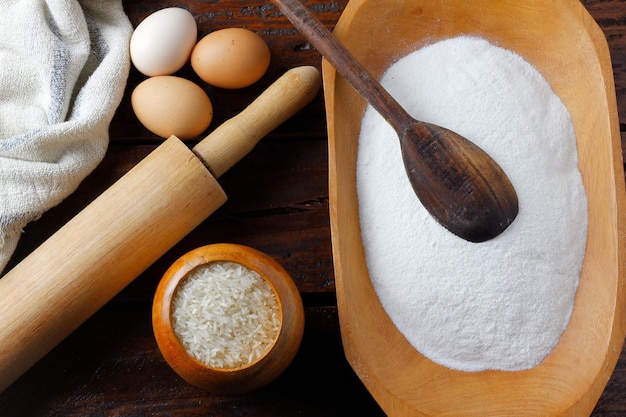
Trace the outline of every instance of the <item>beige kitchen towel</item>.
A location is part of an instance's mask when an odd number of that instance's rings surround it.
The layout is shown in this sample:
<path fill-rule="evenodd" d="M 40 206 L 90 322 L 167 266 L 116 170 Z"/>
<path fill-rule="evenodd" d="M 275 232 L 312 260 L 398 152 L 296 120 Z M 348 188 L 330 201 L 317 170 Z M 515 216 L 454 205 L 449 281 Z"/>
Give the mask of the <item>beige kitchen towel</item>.
<path fill-rule="evenodd" d="M 101 161 L 107 148 L 109 124 L 122 98 L 130 66 L 128 47 L 132 27 L 124 12 L 121 0 L 0 0 L 0 272 L 4 269 L 15 249 L 25 225 L 41 216 L 43 212 L 56 205 L 74 191 L 80 183 Z"/>

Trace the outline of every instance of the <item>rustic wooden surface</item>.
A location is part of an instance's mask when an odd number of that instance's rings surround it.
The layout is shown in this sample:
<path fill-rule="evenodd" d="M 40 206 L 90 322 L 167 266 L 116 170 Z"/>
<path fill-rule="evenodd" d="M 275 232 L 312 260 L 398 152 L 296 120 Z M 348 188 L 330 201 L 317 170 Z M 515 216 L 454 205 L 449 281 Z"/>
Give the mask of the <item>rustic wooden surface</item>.
<path fill-rule="evenodd" d="M 248 156 L 220 179 L 229 201 L 10 387 L 0 395 L 0 417 L 84 416 L 380 416 L 384 415 L 343 358 L 336 307 L 328 212 L 327 144 L 322 93 L 298 115 L 264 139 Z M 185 383 L 168 367 L 157 349 L 150 322 L 150 310 L 156 285 L 166 268 L 177 258 L 193 248 L 214 242 L 230 242 L 248 245 L 267 253 L 283 265 L 295 280 L 304 300 L 306 321 L 303 344 L 292 365 L 275 381 L 259 391 L 235 397 L 209 395 Z M 242 26 L 257 32 L 266 40 L 272 50 L 272 63 L 266 76 L 255 85 L 242 90 L 227 91 L 205 87 L 213 101 L 215 109 L 214 127 L 239 111 L 266 86 L 287 69 L 299 65 L 320 65 L 320 57 L 276 10 L 268 1 L 187 1 L 174 3 L 161 0 L 128 0 L 124 2 L 130 20 L 135 25 L 153 11 L 174 5 L 188 7 L 197 18 L 201 35 L 220 28 Z M 126 95 L 111 126 L 111 145 L 104 161 L 67 200 L 27 227 L 10 267 L 27 254 L 158 145 L 160 140 L 143 128 L 134 117 Z M 584 0 L 584 4 L 605 32 L 612 55 L 620 119 L 626 121 L 626 2 L 619 0 Z M 625 350 L 592 415 L 596 417 L 626 416 L 626 354 Z M 332 29 L 346 2 L 311 0 L 304 2 Z M 132 69 L 128 82 L 127 92 L 145 77 Z M 180 73 L 198 82 L 187 65 Z"/>

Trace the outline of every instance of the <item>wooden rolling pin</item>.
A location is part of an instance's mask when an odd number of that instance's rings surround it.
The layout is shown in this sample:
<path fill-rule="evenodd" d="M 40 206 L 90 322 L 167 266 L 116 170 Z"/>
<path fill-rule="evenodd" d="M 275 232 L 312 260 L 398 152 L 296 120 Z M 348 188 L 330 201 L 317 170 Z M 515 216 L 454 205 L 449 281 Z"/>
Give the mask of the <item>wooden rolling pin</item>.
<path fill-rule="evenodd" d="M 168 139 L 26 258 L 0 279 L 0 392 L 7 387 L 226 201 L 226 196 L 216 179 L 253 148 L 259 140 L 310 102 L 316 95 L 321 84 L 320 73 L 315 67 L 298 67 L 288 71 L 242 112 L 219 127 L 191 150 L 174 136 Z"/>

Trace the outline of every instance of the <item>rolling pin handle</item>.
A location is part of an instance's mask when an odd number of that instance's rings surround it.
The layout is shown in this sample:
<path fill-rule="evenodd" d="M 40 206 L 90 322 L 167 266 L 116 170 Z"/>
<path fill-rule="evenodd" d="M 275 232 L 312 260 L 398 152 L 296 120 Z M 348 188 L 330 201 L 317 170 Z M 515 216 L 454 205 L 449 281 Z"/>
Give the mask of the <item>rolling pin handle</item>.
<path fill-rule="evenodd" d="M 289 70 L 264 91 L 258 98 L 239 114 L 221 125 L 195 146 L 192 150 L 206 164 L 213 175 L 218 178 L 254 148 L 260 140 L 310 102 L 317 94 L 321 85 L 321 77 L 318 69 L 312 66 L 301 66 Z"/>

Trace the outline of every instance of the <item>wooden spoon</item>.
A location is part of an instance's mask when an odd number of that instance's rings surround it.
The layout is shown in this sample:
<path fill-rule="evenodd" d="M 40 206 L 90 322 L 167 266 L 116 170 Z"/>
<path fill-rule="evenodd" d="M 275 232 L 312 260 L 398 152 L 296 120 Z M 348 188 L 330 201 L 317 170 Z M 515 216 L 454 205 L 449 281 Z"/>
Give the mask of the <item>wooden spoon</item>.
<path fill-rule="evenodd" d="M 510 225 L 518 213 L 518 200 L 514 188 L 500 166 L 480 148 L 465 138 L 445 128 L 416 120 L 407 113 L 402 107 L 370 74 L 313 14 L 297 0 L 273 0 L 273 2 L 292 23 L 335 68 L 392 126 L 399 136 L 405 168 L 415 193 L 429 213 L 442 225 L 457 236 L 472 242 L 482 242 L 496 237 Z"/>

